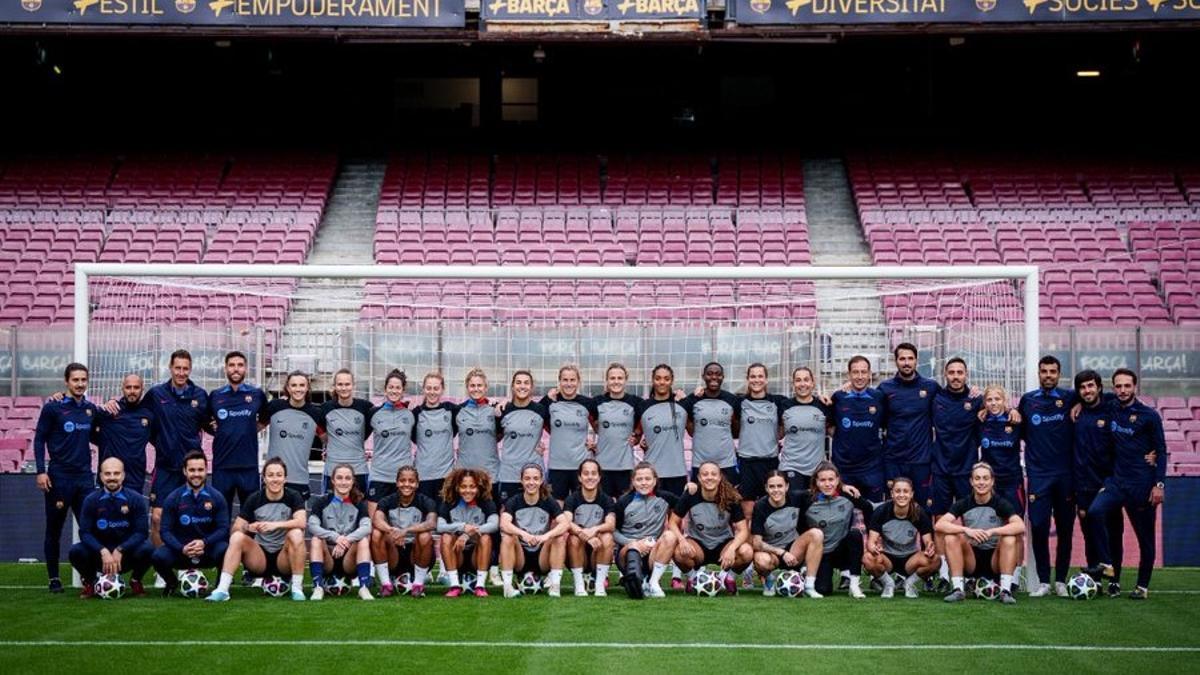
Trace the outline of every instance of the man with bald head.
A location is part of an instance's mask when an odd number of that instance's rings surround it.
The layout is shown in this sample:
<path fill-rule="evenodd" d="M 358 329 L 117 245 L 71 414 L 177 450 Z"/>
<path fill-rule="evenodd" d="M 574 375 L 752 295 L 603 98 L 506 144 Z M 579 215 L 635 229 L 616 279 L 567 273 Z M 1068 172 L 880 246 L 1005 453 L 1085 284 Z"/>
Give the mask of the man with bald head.
<path fill-rule="evenodd" d="M 132 571 L 130 588 L 133 595 L 145 595 L 141 580 L 150 565 L 153 548 L 148 540 L 149 507 L 146 498 L 134 490 L 124 487 L 124 466 L 120 459 L 111 456 L 100 464 L 101 488 L 94 491 L 84 499 L 79 520 L 79 542 L 71 547 L 69 557 L 72 565 L 80 574 L 83 584 L 81 598 L 94 597 L 94 585 L 98 575 L 117 575 Z"/>
<path fill-rule="evenodd" d="M 112 413 L 103 406 L 98 410 L 92 432 L 92 441 L 98 448 L 100 461 L 113 457 L 120 459 L 125 469 L 124 484 L 141 494 L 145 494 L 146 484 L 147 446 L 152 440 L 155 419 L 151 407 L 143 403 L 144 384 L 141 376 L 134 372 L 125 376 L 122 382 L 122 394 L 116 405 L 117 409 Z"/>

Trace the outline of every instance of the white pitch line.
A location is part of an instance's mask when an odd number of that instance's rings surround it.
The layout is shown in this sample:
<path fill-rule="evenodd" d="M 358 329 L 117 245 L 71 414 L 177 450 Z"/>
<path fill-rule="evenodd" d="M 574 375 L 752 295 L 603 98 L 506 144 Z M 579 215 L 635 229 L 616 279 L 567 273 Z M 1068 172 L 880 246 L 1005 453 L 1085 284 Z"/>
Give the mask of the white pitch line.
<path fill-rule="evenodd" d="M 1200 653 L 1200 647 L 1173 646 L 1049 645 L 1010 644 L 926 644 L 904 645 L 787 644 L 721 643 L 553 642 L 403 640 L 191 640 L 167 641 L 89 640 L 71 641 L 50 640 L 0 641 L 0 647 L 153 647 L 175 646 L 198 647 L 234 646 L 251 647 L 274 646 L 301 647 L 360 646 L 462 648 L 544 649 L 689 650 L 699 649 L 714 650 L 821 651 L 959 651 L 975 650 L 998 651 L 1103 652 L 1136 653 Z"/>
<path fill-rule="evenodd" d="M 1151 596 L 1166 595 L 1193 595 L 1200 594 L 1200 590 L 1151 590 Z M 46 590 L 46 585 L 0 585 L 0 590 Z M 73 587 L 67 586 L 66 587 L 68 594 Z"/>

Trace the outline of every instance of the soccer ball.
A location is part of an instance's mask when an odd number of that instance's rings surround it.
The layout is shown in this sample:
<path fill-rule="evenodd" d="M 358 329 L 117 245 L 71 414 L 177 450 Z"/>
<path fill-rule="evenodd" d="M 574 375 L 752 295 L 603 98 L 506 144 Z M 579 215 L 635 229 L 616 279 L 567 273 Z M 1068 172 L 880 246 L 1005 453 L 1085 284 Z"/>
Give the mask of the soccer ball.
<path fill-rule="evenodd" d="M 533 595 L 538 593 L 541 589 L 541 581 L 537 575 L 532 572 L 527 572 L 522 578 L 518 586 L 518 590 L 524 595 Z"/>
<path fill-rule="evenodd" d="M 467 589 L 475 589 L 477 578 L 477 574 L 472 572 L 466 572 L 461 577 L 461 587 Z"/>
<path fill-rule="evenodd" d="M 693 585 L 692 589 L 695 595 L 712 597 L 718 595 L 723 587 L 721 578 L 717 574 L 703 569 L 697 572 L 693 580 Z"/>
<path fill-rule="evenodd" d="M 283 578 L 277 576 L 273 576 L 263 580 L 262 587 L 263 592 L 269 596 L 278 598 L 287 595 L 290 590 L 290 584 Z"/>
<path fill-rule="evenodd" d="M 404 595 L 411 593 L 412 581 L 412 576 L 406 572 L 400 574 L 395 578 L 394 587 L 399 594 Z"/>
<path fill-rule="evenodd" d="M 1067 585 L 1069 598 L 1076 600 L 1089 600 L 1095 597 L 1098 591 L 1098 586 L 1093 578 L 1084 573 L 1080 573 L 1070 579 Z"/>
<path fill-rule="evenodd" d="M 585 573 L 583 576 L 584 586 L 585 591 L 590 594 L 594 593 L 595 587 L 595 579 L 593 574 L 589 573 Z"/>
<path fill-rule="evenodd" d="M 198 598 L 203 596 L 207 591 L 209 587 L 209 583 L 207 578 L 204 573 L 197 569 L 190 569 L 182 571 L 178 575 L 180 593 L 187 598 Z"/>
<path fill-rule="evenodd" d="M 805 588 L 803 575 L 793 570 L 784 570 L 778 576 L 775 581 L 775 591 L 778 596 L 791 598 L 798 597 L 803 593 Z"/>
<path fill-rule="evenodd" d="M 325 579 L 324 585 L 326 592 L 333 596 L 341 596 L 347 594 L 350 590 L 350 585 L 342 575 L 334 575 Z"/>
<path fill-rule="evenodd" d="M 126 591 L 126 586 L 122 579 L 119 575 L 100 575 L 95 583 L 94 588 L 95 595 L 105 600 L 113 600 L 118 599 L 124 596 Z"/>
<path fill-rule="evenodd" d="M 974 593 L 977 598 L 987 600 L 994 600 L 1000 595 L 1000 588 L 998 583 L 989 578 L 980 578 L 975 581 Z"/>

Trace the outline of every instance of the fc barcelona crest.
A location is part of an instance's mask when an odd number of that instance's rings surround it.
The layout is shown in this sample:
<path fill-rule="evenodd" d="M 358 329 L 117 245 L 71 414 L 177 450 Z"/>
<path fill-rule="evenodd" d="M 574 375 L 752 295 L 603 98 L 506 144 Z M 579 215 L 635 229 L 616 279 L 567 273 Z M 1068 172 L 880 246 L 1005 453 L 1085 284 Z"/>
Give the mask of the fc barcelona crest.
<path fill-rule="evenodd" d="M 1136 414 L 1132 414 L 1129 416 L 1129 420 L 1131 423 L 1136 421 L 1137 420 L 1137 416 Z"/>
<path fill-rule="evenodd" d="M 920 390 L 919 393 L 920 398 L 926 398 L 928 394 L 929 393 L 925 390 Z"/>
<path fill-rule="evenodd" d="M 198 408 L 199 404 L 197 400 L 193 399 L 191 402 L 191 407 L 194 408 Z"/>
<path fill-rule="evenodd" d="M 876 406 L 870 406 L 868 409 L 869 414 L 873 414 L 872 415 L 876 414 L 877 410 Z"/>
<path fill-rule="evenodd" d="M 245 398 L 245 402 L 248 403 L 248 404 L 252 402 L 252 396 L 250 395 L 246 395 Z"/>
<path fill-rule="evenodd" d="M 972 403 L 968 401 L 969 402 L 964 402 L 963 406 L 964 410 L 969 411 L 973 409 Z"/>
<path fill-rule="evenodd" d="M 1055 402 L 1056 407 L 1061 408 L 1064 406 L 1064 402 L 1060 399 L 1057 399 Z"/>
<path fill-rule="evenodd" d="M 1098 428 L 1103 428 L 1107 425 L 1104 419 L 1098 419 L 1096 423 Z"/>

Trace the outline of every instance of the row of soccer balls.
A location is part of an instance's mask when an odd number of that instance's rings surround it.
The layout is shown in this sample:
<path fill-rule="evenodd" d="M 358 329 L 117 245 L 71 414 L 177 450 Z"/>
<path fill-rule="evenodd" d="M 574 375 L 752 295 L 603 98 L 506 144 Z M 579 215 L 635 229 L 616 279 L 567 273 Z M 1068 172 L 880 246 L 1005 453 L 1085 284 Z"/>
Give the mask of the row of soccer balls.
<path fill-rule="evenodd" d="M 204 573 L 196 568 L 178 572 L 180 594 L 188 598 L 200 598 L 207 594 L 209 582 Z M 804 576 L 793 570 L 784 570 L 776 576 L 774 588 L 777 596 L 793 598 L 801 596 L 805 589 Z M 703 596 L 716 596 L 724 589 L 721 574 L 702 569 L 696 575 L 692 587 L 694 593 Z M 1069 598 L 1089 601 L 1098 594 L 1098 585 L 1090 576 L 1080 573 L 1069 580 L 1067 585 Z M 96 595 L 103 599 L 119 599 L 126 593 L 126 585 L 120 576 L 101 575 L 94 586 Z M 978 578 L 971 587 L 976 598 L 992 600 L 1000 595 L 1000 585 L 990 578 Z M 273 597 L 283 597 L 290 592 L 290 584 L 283 578 L 275 576 L 262 580 L 262 591 Z M 522 594 L 535 595 L 542 589 L 541 579 L 530 571 L 522 577 L 517 587 Z M 350 593 L 351 585 L 341 576 L 333 576 L 324 583 L 326 592 L 335 597 Z M 410 592 L 411 582 L 409 574 L 403 572 L 396 580 L 395 587 L 403 594 Z M 590 595 L 594 590 L 594 577 L 590 574 L 584 574 L 585 587 Z M 475 586 L 475 574 L 464 574 L 463 585 L 468 588 Z M 903 579 L 898 577 L 897 583 L 903 583 Z"/>

